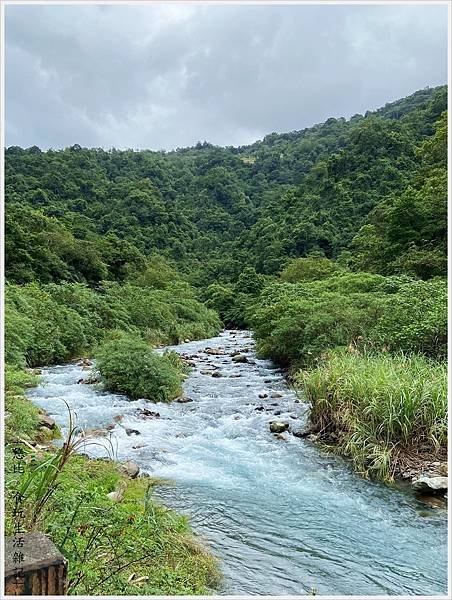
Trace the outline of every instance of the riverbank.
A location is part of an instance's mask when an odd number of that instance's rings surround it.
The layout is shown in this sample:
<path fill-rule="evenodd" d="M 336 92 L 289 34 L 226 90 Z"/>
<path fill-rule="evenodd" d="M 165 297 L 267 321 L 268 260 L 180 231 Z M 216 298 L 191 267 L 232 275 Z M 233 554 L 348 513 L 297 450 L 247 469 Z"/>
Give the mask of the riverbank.
<path fill-rule="evenodd" d="M 123 465 L 108 458 L 98 459 L 78 454 L 71 455 L 52 483 L 39 474 L 45 471 L 45 465 L 55 461 L 61 446 L 55 440 L 61 435 L 56 423 L 23 394 L 25 389 L 38 384 L 38 377 L 22 371 L 10 371 L 6 378 L 6 445 L 5 452 L 6 482 L 5 498 L 6 506 L 5 534 L 12 535 L 15 527 L 14 504 L 17 491 L 26 489 L 23 502 L 24 519 L 23 524 L 26 531 L 38 530 L 47 534 L 69 561 L 68 574 L 69 594 L 180 595 L 197 595 L 210 593 L 220 580 L 217 562 L 191 531 L 188 519 L 160 505 L 153 497 L 153 490 L 158 480 L 147 476 L 138 476 L 139 467 L 131 461 Z M 47 486 L 46 490 L 49 494 L 41 509 L 36 511 L 44 492 L 38 490 L 40 483 Z M 24 473 L 15 472 L 19 454 Z M 88 435 L 86 441 L 87 449 L 93 440 Z M 24 483 L 27 479 L 31 483 L 25 489 Z"/>
<path fill-rule="evenodd" d="M 386 353 L 362 354 L 355 349 L 328 353 L 316 367 L 298 373 L 295 380 L 302 386 L 311 405 L 309 433 L 315 440 L 334 448 L 343 455 L 351 459 L 354 467 L 360 474 L 389 482 L 400 480 L 411 482 L 414 491 L 419 492 L 444 494 L 447 490 L 447 368 L 445 364 L 430 360 L 423 356 L 407 355 L 390 356 Z"/>

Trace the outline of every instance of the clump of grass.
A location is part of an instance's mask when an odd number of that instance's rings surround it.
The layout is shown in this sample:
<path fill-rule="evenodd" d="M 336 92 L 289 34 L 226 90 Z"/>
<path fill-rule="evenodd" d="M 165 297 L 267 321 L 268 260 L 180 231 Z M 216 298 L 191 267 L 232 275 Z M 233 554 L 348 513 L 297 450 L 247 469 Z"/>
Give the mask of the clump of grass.
<path fill-rule="evenodd" d="M 339 449 L 353 460 L 357 469 L 365 475 L 373 475 L 382 479 L 392 479 L 395 470 L 397 453 L 400 447 L 422 446 L 436 451 L 447 443 L 447 366 L 419 355 L 360 354 L 343 351 L 336 351 L 331 353 L 312 370 L 299 372 L 298 382 L 303 384 L 308 398 L 312 405 L 311 418 L 314 426 L 321 432 L 333 432 L 339 437 Z"/>

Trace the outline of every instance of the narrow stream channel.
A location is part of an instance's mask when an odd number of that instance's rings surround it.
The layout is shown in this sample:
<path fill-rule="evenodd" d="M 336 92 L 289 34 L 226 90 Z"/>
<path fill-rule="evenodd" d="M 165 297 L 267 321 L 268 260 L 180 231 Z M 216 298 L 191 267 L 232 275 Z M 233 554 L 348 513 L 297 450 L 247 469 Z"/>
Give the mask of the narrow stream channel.
<path fill-rule="evenodd" d="M 239 595 L 304 595 L 313 587 L 318 595 L 441 595 L 447 593 L 447 514 L 445 509 L 429 509 L 409 494 L 359 478 L 342 459 L 323 453 L 310 442 L 287 434 L 287 441 L 276 439 L 269 431 L 269 420 L 288 420 L 294 429 L 301 428 L 306 418 L 307 408 L 287 386 L 281 373 L 271 362 L 255 358 L 251 333 L 226 331 L 218 337 L 173 347 L 181 354 L 192 356 L 196 365 L 184 386 L 184 395 L 193 401 L 185 403 L 155 404 L 141 400 L 132 402 L 121 396 L 103 392 L 96 386 L 76 383 L 88 373 L 74 364 L 44 368 L 41 386 L 30 391 L 29 396 L 62 426 L 68 421 L 63 397 L 76 412 L 78 424 L 85 428 L 100 428 L 114 422 L 114 416 L 125 415 L 110 434 L 119 460 L 132 459 L 151 475 L 170 479 L 172 483 L 157 488 L 162 503 L 190 516 L 193 528 L 219 557 L 224 578 L 220 593 Z M 159 419 L 142 419 L 136 409 L 145 407 L 161 414 Z M 248 363 L 235 363 L 230 356 L 235 350 L 247 355 Z M 205 348 L 217 349 L 225 354 L 206 354 Z M 126 428 L 138 430 L 140 434 L 127 435 Z M 218 371 L 221 376 L 213 377 L 205 371 Z"/>

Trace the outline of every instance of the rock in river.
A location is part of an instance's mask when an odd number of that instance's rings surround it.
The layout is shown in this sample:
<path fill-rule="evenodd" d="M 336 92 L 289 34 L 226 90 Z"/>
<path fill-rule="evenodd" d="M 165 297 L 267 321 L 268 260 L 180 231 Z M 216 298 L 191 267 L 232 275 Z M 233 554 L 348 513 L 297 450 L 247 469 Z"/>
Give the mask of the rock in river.
<path fill-rule="evenodd" d="M 269 422 L 270 427 L 270 431 L 273 433 L 281 433 L 288 430 L 289 428 L 289 424 L 284 422 L 274 421 Z"/>
<path fill-rule="evenodd" d="M 247 357 L 245 355 L 241 354 L 238 354 L 232 357 L 232 361 L 238 363 L 247 363 L 248 361 Z"/>
<path fill-rule="evenodd" d="M 134 435 L 141 435 L 141 432 L 137 430 L 129 428 L 126 428 L 125 430 L 127 435 L 129 436 Z"/>

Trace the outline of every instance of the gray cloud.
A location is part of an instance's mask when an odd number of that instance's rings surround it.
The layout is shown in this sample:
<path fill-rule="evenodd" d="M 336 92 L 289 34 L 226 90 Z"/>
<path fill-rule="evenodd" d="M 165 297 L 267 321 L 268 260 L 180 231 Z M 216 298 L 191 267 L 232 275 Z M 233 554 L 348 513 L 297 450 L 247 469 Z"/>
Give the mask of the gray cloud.
<path fill-rule="evenodd" d="M 6 49 L 5 93 L 6 97 L 6 144 L 60 148 L 77 143 L 86 146 L 163 149 L 186 146 L 205 139 L 215 144 L 234 145 L 249 143 L 271 132 L 300 129 L 333 116 L 347 116 L 378 107 L 428 85 L 438 85 L 447 82 L 447 7 L 432 4 L 420 5 L 150 5 L 7 5 L 5 25 Z"/>

